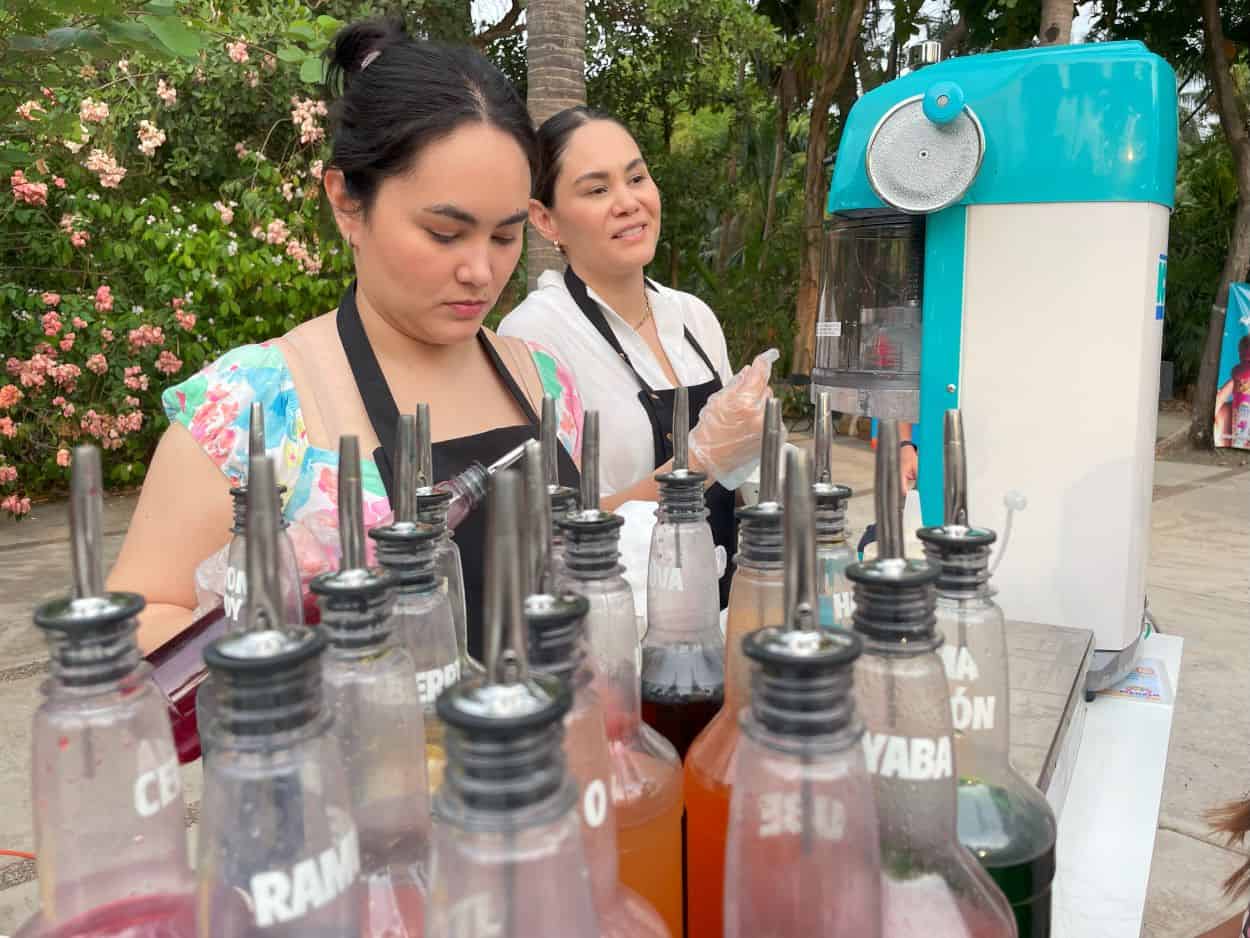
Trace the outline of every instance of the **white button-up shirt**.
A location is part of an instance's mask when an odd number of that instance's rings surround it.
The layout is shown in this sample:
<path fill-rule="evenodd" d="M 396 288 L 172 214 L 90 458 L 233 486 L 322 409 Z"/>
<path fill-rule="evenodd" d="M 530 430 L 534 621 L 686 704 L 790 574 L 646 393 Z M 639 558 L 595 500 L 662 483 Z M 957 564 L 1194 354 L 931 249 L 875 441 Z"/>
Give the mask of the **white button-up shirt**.
<path fill-rule="evenodd" d="M 584 315 L 568 291 L 561 272 L 548 270 L 539 277 L 538 288 L 502 320 L 498 334 L 534 341 L 550 349 L 571 371 L 585 408 L 600 411 L 600 494 L 611 495 L 655 474 L 653 433 L 647 413 L 637 396 L 641 388 L 629 368 Z M 648 292 L 659 341 L 681 386 L 696 386 L 715 377 L 683 333 L 687 328 L 725 383 L 732 377 L 724 335 L 716 316 L 706 304 L 693 295 L 661 286 Z M 674 387 L 644 340 L 588 286 L 588 296 L 599 305 L 616 338 L 643 380 L 655 390 Z"/>

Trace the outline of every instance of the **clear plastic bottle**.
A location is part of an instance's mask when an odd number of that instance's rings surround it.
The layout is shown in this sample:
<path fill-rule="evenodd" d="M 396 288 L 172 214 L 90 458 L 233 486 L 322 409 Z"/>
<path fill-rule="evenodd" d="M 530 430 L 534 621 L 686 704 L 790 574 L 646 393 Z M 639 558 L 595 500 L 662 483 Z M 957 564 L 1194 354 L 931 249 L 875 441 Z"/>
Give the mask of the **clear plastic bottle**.
<path fill-rule="evenodd" d="M 947 411 L 946 430 L 947 517 L 945 525 L 917 531 L 929 561 L 938 567 L 936 623 L 945 640 L 940 651 L 949 685 L 951 714 L 954 728 L 955 764 L 958 771 L 958 839 L 974 854 L 1004 892 L 1013 909 L 1020 938 L 1048 938 L 1051 924 L 1051 885 L 1055 871 L 1056 819 L 1044 795 L 1013 768 L 1010 761 L 1010 718 L 1008 665 L 1003 613 L 991 597 L 989 558 L 994 531 L 966 526 L 966 471 L 963 459 L 963 433 L 958 411 Z"/>
<path fill-rule="evenodd" d="M 683 933 L 682 824 L 683 801 L 680 761 L 670 743 L 641 721 L 640 654 L 632 592 L 623 577 L 619 557 L 619 531 L 624 519 L 598 508 L 598 412 L 586 411 L 583 438 L 582 509 L 557 522 L 566 537 L 564 579 L 559 589 L 585 596 L 589 603 L 585 629 L 604 713 L 612 765 L 611 794 L 617 814 L 618 848 L 621 880 L 655 906 L 674 936 Z"/>
<path fill-rule="evenodd" d="M 151 653 L 147 658 L 153 669 L 153 678 L 167 698 L 180 762 L 187 763 L 200 757 L 202 745 L 197 726 L 212 722 L 213 691 L 203 660 L 203 651 L 211 641 L 227 633 L 243 631 L 249 626 L 245 618 L 247 586 L 246 573 L 246 537 L 247 485 L 230 488 L 233 504 L 232 539 L 227 548 L 222 603 L 192 623 L 177 636 Z M 280 518 L 281 531 L 277 545 L 280 553 L 281 587 L 287 620 L 298 625 L 306 620 L 298 563 L 286 520 Z M 265 431 L 263 406 L 255 401 L 250 410 L 249 456 L 265 454 Z"/>
<path fill-rule="evenodd" d="M 873 792 L 860 743 L 864 731 L 853 704 L 852 671 L 862 643 L 853 633 L 820 628 L 815 587 L 816 557 L 808 456 L 796 450 L 788 454 L 786 513 L 786 626 L 768 626 L 745 637 L 742 652 L 754 662 L 751 705 L 741 713 L 742 733 L 733 786 L 725 864 L 725 938 L 878 938 L 881 934 L 879 836 Z"/>
<path fill-rule="evenodd" d="M 584 597 L 570 593 L 556 594 L 546 591 L 549 566 L 551 520 L 548 493 L 542 470 L 539 443 L 527 444 L 522 545 L 523 572 L 527 579 L 524 607 L 530 667 L 535 671 L 564 681 L 573 692 L 572 706 L 564 719 L 564 750 L 569 773 L 577 783 L 582 836 L 592 884 L 600 938 L 669 938 L 669 931 L 657 912 L 641 896 L 620 883 L 615 809 L 610 793 L 612 769 L 603 710 L 594 681 L 595 674 L 586 651 L 584 620 L 590 604 Z"/>
<path fill-rule="evenodd" d="M 204 757 L 204 790 L 198 839 L 198 933 L 201 938 L 248 936 L 279 938 L 360 935 L 362 898 L 359 882 L 359 841 L 341 756 L 322 697 L 321 655 L 326 643 L 322 629 L 293 628 L 283 621 L 277 564 L 277 514 L 272 465 L 265 456 L 251 459 L 249 470 L 254 485 L 249 507 L 249 631 L 220 638 L 206 649 L 205 658 L 217 687 L 214 721 L 202 730 L 209 738 Z"/>
<path fill-rule="evenodd" d="M 416 521 L 418 500 L 416 480 L 417 425 L 412 415 L 401 415 L 398 430 L 395 518 L 393 525 L 374 527 L 368 534 L 376 542 L 378 562 L 392 575 L 398 584 L 388 629 L 404 643 L 414 664 L 419 698 L 424 709 L 425 747 L 428 786 L 431 793 L 440 785 L 445 761 L 442 725 L 435 712 L 436 697 L 460 678 L 461 664 L 449 594 L 439 587 L 438 550 L 445 545 L 455 546 L 445 535 L 445 530 Z M 458 551 L 452 558 L 458 571 Z"/>
<path fill-rule="evenodd" d="M 46 698 L 34 715 L 31 775 L 40 910 L 16 934 L 22 938 L 190 938 L 195 934 L 194 879 L 188 862 L 182 780 L 165 704 L 138 652 L 134 631 L 145 600 L 132 593 L 105 593 L 100 554 L 102 477 L 99 450 L 86 445 L 73 450 L 70 515 L 74 578 L 73 597 L 46 602 L 35 609 L 34 622 L 48 637 L 52 673 L 41 689 Z"/>
<path fill-rule="evenodd" d="M 938 649 L 943 641 L 934 624 L 938 568 L 924 560 L 903 560 L 896 423 L 882 422 L 877 454 L 876 499 L 880 550 L 878 560 L 849 566 L 846 575 L 855 585 L 855 628 L 865 643 L 855 676 L 857 704 L 865 724 L 864 750 L 874 782 L 880 827 L 883 883 L 883 935 L 925 934 L 934 938 L 1016 938 L 1016 925 L 1006 898 L 960 841 L 957 832 L 953 731 L 945 671 Z"/>
<path fill-rule="evenodd" d="M 400 637 L 392 632 L 395 581 L 387 572 L 366 568 L 358 439 L 352 435 L 340 438 L 340 467 L 357 467 L 339 473 L 338 488 L 341 570 L 316 577 L 310 585 L 321 604 L 321 625 L 329 644 L 322 660 L 323 691 L 345 770 L 358 835 L 363 898 L 361 938 L 419 938 L 423 932 L 430 825 L 423 712 L 413 661 Z"/>
<path fill-rule="evenodd" d="M 444 784 L 435 797 L 430 902 L 427 933 L 432 938 L 459 938 L 490 935 L 494 938 L 581 938 L 598 934 L 589 876 L 576 807 L 576 785 L 567 773 L 562 748 L 562 723 L 571 703 L 570 689 L 556 678 L 530 674 L 526 663 L 517 517 L 522 489 L 517 472 L 496 474 L 491 487 L 488 522 L 486 675 L 467 677 L 438 699 L 439 714 L 447 726 L 448 761 Z"/>
<path fill-rule="evenodd" d="M 690 936 L 723 934 L 725 852 L 731 794 L 740 739 L 740 713 L 750 699 L 750 669 L 741 646 L 745 637 L 758 629 L 785 621 L 784 592 L 784 514 L 780 490 L 781 415 L 779 402 L 769 401 L 766 409 L 761 462 L 760 499 L 756 505 L 739 509 L 739 546 L 729 599 L 726 635 L 726 677 L 723 706 L 691 746 L 685 761 L 687 915 Z"/>
<path fill-rule="evenodd" d="M 704 497 L 707 475 L 688 469 L 687 442 L 689 431 L 688 389 L 676 389 L 673 423 L 674 457 L 672 471 L 655 475 L 659 488 L 659 506 L 650 546 L 647 593 L 647 628 L 642 645 L 641 695 L 643 720 L 671 742 L 681 758 L 722 705 L 724 690 L 724 640 L 719 627 L 719 589 L 715 550 Z"/>

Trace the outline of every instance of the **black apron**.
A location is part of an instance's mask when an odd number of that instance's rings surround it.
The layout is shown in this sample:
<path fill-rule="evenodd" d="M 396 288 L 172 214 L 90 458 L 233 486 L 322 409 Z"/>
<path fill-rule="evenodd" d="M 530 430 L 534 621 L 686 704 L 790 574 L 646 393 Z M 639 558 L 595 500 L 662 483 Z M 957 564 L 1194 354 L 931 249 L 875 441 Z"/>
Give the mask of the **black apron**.
<path fill-rule="evenodd" d="M 336 317 L 339 336 L 371 424 L 380 444 L 372 455 L 392 505 L 395 455 L 399 410 L 360 320 L 353 283 L 341 298 Z M 476 461 L 486 466 L 527 440 L 538 439 L 539 417 L 483 332 L 476 337 L 504 385 L 529 422 L 525 425 L 501 427 L 470 436 L 446 440 L 432 445 L 434 479 L 448 480 Z M 466 606 L 468 650 L 477 659 L 482 661 L 484 609 L 485 510 L 473 510 L 454 531 L 454 539 L 461 553 Z M 579 471 L 562 445 L 558 449 L 558 473 L 561 484 L 578 487 Z"/>
<path fill-rule="evenodd" d="M 630 371 L 640 388 L 637 397 L 647 415 L 653 432 L 654 467 L 658 468 L 673 458 L 672 422 L 676 389 L 653 389 L 640 375 L 624 350 L 598 304 L 590 298 L 585 284 L 570 266 L 565 268 L 564 281 L 577 306 Z M 725 549 L 727 559 L 726 570 L 719 584 L 721 609 L 727 606 L 737 539 L 734 493 L 715 483 L 705 491 L 705 502 L 709 512 L 708 521 L 715 543 Z M 715 367 L 688 328 L 683 327 L 685 338 L 708 368 L 712 376 L 710 381 L 688 387 L 689 409 L 691 425 L 695 425 L 704 406 L 711 395 L 722 389 L 723 385 Z M 655 290 L 654 285 L 647 281 L 647 288 Z"/>

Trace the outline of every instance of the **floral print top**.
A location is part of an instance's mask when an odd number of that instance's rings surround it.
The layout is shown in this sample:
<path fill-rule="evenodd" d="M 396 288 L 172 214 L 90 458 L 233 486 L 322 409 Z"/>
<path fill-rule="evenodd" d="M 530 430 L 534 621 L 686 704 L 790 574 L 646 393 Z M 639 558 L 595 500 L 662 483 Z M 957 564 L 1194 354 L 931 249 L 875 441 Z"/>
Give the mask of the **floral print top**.
<path fill-rule="evenodd" d="M 316 574 L 338 567 L 337 451 L 311 446 L 291 374 L 281 350 L 269 342 L 232 349 L 187 380 L 166 390 L 161 398 L 169 421 L 182 424 L 234 485 L 246 480 L 247 471 L 250 407 L 255 400 L 262 403 L 265 414 L 266 452 L 275 459 L 277 482 L 285 487 L 283 508 L 305 584 Z M 558 439 L 576 460 L 580 452 L 583 410 L 570 373 L 550 352 L 527 342 L 546 395 L 554 398 L 559 422 Z M 362 459 L 363 516 L 366 529 L 391 522 L 392 512 L 377 466 L 370 457 Z M 212 583 L 198 583 L 214 592 Z M 372 538 L 366 538 L 372 555 Z"/>

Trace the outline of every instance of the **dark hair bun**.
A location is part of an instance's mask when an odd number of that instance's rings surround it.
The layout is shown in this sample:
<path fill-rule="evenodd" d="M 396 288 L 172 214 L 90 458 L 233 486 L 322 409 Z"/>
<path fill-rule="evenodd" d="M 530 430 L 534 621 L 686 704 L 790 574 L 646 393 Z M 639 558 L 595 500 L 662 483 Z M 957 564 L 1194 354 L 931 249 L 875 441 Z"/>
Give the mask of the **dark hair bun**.
<path fill-rule="evenodd" d="M 361 72 L 367 56 L 373 53 L 380 53 L 389 45 L 406 39 L 407 35 L 402 21 L 392 17 L 377 17 L 349 24 L 341 29 L 324 53 L 327 64 L 327 87 L 333 95 L 341 94 L 357 74 Z"/>

